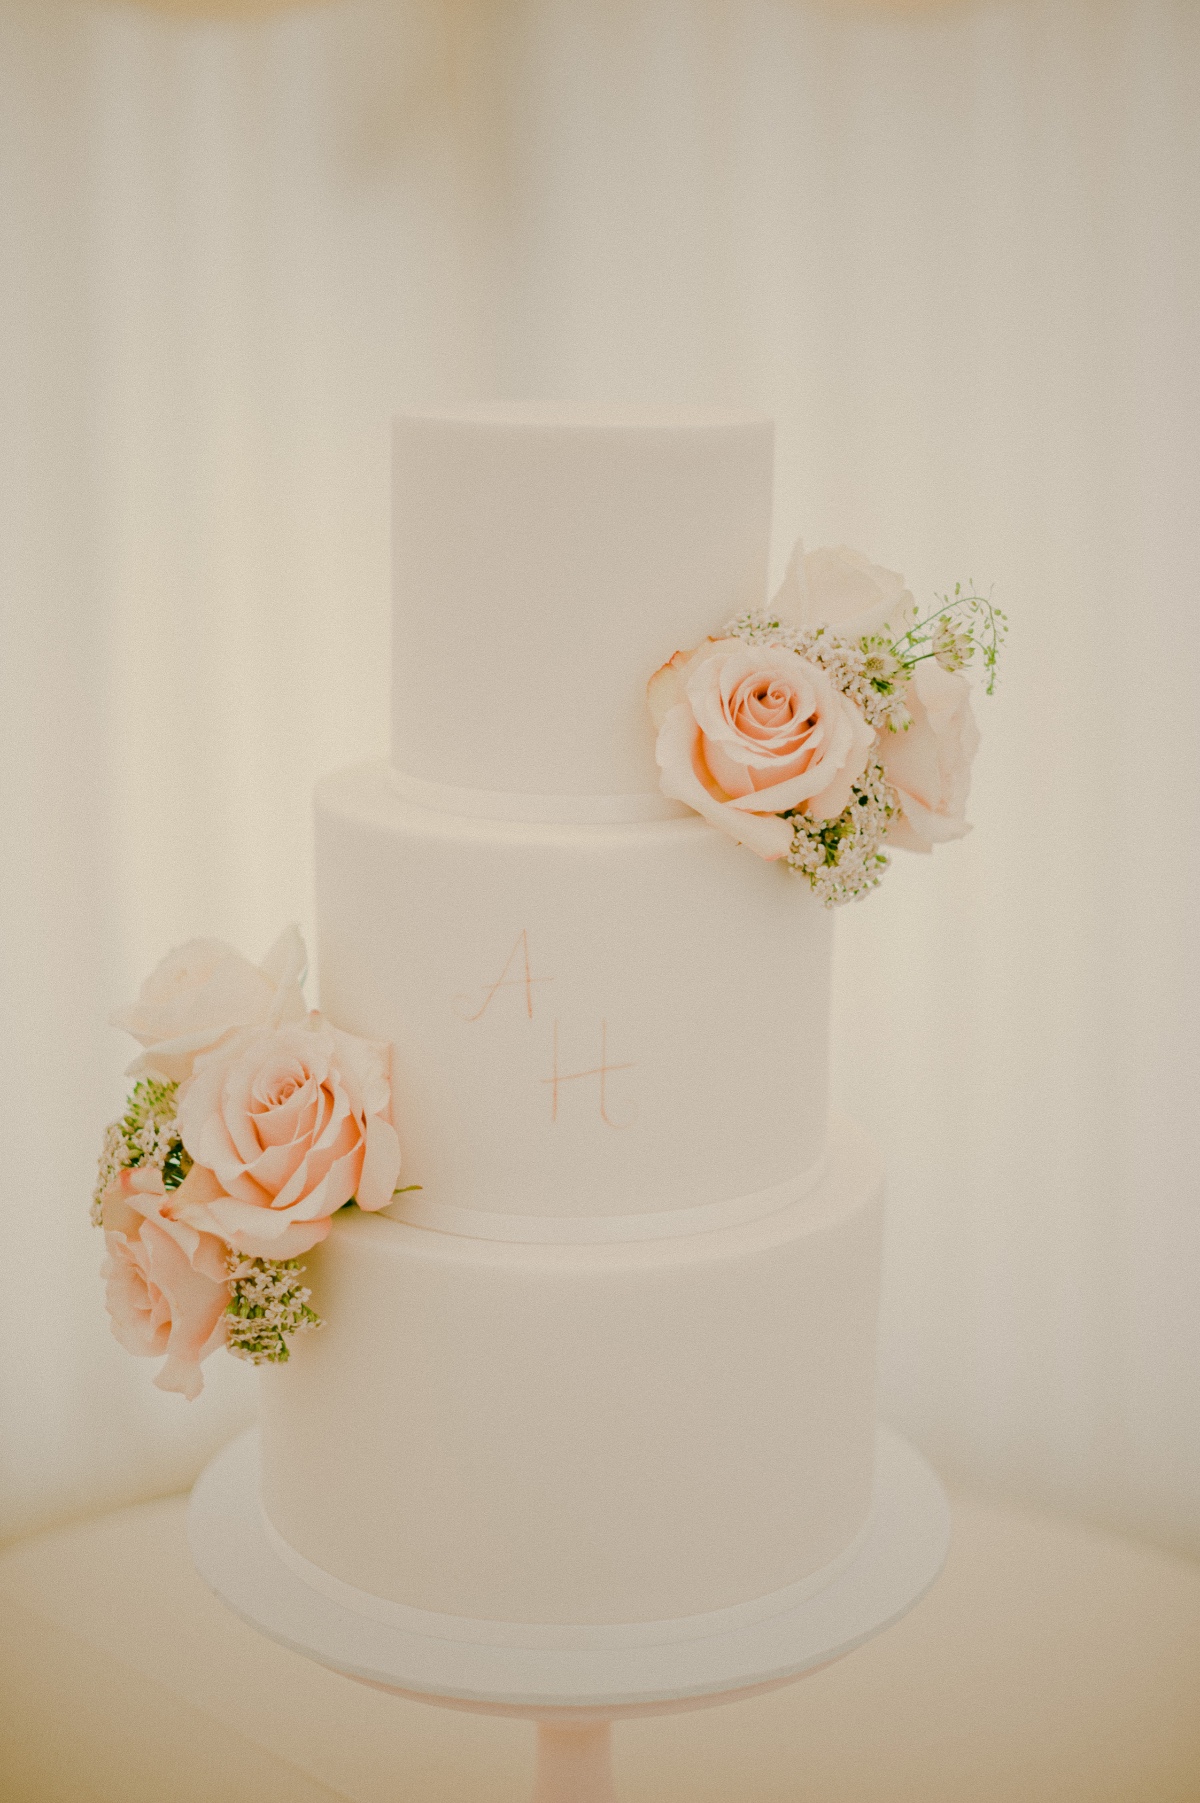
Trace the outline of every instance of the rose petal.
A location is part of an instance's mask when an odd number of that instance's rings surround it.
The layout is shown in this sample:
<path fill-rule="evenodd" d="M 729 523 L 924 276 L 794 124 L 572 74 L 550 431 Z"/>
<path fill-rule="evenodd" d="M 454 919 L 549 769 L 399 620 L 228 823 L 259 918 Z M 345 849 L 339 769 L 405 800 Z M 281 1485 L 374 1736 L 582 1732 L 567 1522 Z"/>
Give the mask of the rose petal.
<path fill-rule="evenodd" d="M 964 816 L 970 788 L 971 765 L 980 741 L 970 702 L 970 685 L 961 674 L 944 671 L 934 661 L 919 664 L 904 694 L 912 720 L 907 730 L 880 735 L 881 756 L 888 781 L 896 788 L 902 816 L 889 824 L 889 842 L 909 850 L 964 837 L 970 828 Z"/>
<path fill-rule="evenodd" d="M 932 841 L 923 838 L 917 833 L 906 819 L 903 812 L 894 815 L 888 822 L 886 836 L 889 845 L 925 854 L 932 854 Z"/>
<path fill-rule="evenodd" d="M 365 1156 L 355 1198 L 361 1210 L 370 1211 L 384 1207 L 392 1200 L 401 1166 L 401 1151 L 398 1137 L 392 1125 L 378 1113 L 367 1118 Z"/>
<path fill-rule="evenodd" d="M 660 730 L 655 754 L 662 772 L 661 783 L 664 794 L 687 804 L 728 835 L 769 861 L 783 857 L 791 846 L 792 830 L 785 821 L 769 816 L 740 813 L 711 794 L 697 772 L 697 762 L 702 763 L 699 728 L 686 702 L 671 710 Z"/>
<path fill-rule="evenodd" d="M 106 1231 L 106 1300 L 115 1338 L 137 1356 L 168 1356 L 155 1381 L 160 1386 L 194 1397 L 202 1387 L 198 1364 L 225 1339 L 225 1311 L 230 1293 L 225 1248 L 220 1240 L 164 1213 L 138 1218 L 135 1232 Z M 162 1188 L 160 1172 L 137 1173 L 145 1179 L 140 1190 L 125 1190 L 141 1206 L 150 1206 L 156 1198 L 150 1177 L 158 1179 L 157 1199 L 164 1210 L 172 1199 Z"/>
<path fill-rule="evenodd" d="M 217 1054 L 200 1059 L 178 1112 L 181 1133 L 191 1154 L 210 1174 L 204 1190 L 180 1191 L 179 1218 L 216 1234 L 239 1250 L 258 1244 L 310 1246 L 328 1229 L 314 1233 L 315 1223 L 326 1220 L 360 1190 L 369 1147 L 372 1155 L 365 1190 L 370 1206 L 384 1207 L 394 1190 L 400 1150 L 390 1119 L 390 1047 L 340 1032 L 314 1011 L 299 1024 L 257 1029 L 236 1036 Z M 255 1211 L 272 1219 L 252 1222 Z"/>
<path fill-rule="evenodd" d="M 216 1234 L 233 1250 L 245 1256 L 282 1260 L 302 1255 L 327 1236 L 332 1222 L 328 1216 L 315 1220 L 299 1221 L 226 1197 L 195 1211 L 205 1230 Z"/>
<path fill-rule="evenodd" d="M 285 1021 L 299 1021 L 304 1019 L 306 1012 L 302 988 L 307 972 L 307 951 L 302 937 L 296 925 L 289 925 L 280 935 L 263 959 L 259 968 L 266 979 L 274 988 L 275 994 L 267 1015 L 267 1024 L 274 1026 Z"/>
<path fill-rule="evenodd" d="M 263 1148 L 289 1146 L 300 1138 L 309 1139 L 318 1128 L 322 1100 L 325 1092 L 310 1078 L 284 1100 L 273 1106 L 258 1109 L 254 1118 L 258 1139 Z"/>
<path fill-rule="evenodd" d="M 845 697 L 834 693 L 828 741 L 810 761 L 803 771 L 780 782 L 757 790 L 752 798 L 746 797 L 732 804 L 739 807 L 770 807 L 773 813 L 803 807 L 817 818 L 829 818 L 842 811 L 848 800 L 851 783 L 865 770 L 876 736 L 854 704 Z M 825 795 L 836 797 L 840 792 L 846 796 L 835 809 L 827 805 Z"/>
<path fill-rule="evenodd" d="M 779 619 L 788 619 L 801 626 L 827 625 L 839 634 L 853 639 L 893 626 L 899 627 L 914 601 L 900 574 L 874 564 L 861 553 L 844 546 L 824 547 L 806 554 L 802 542 L 797 541 L 782 582 L 770 606 Z"/>
<path fill-rule="evenodd" d="M 684 681 L 688 667 L 697 657 L 703 654 L 709 644 L 716 642 L 710 639 L 692 651 L 678 651 L 648 680 L 647 695 L 650 711 L 656 727 L 661 727 L 663 721 L 674 706 L 684 698 Z"/>
<path fill-rule="evenodd" d="M 353 1110 L 364 1115 L 386 1113 L 390 1106 L 391 1093 L 390 1078 L 391 1049 L 389 1045 L 348 1034 L 334 1027 L 331 1031 L 334 1057 Z"/>
<path fill-rule="evenodd" d="M 115 1013 L 110 1019 L 138 1039 L 148 1049 L 130 1066 L 130 1071 L 150 1070 L 172 1081 L 183 1081 L 191 1072 L 196 1055 L 220 1043 L 233 1029 L 254 1024 L 266 1016 L 275 994 L 266 977 L 237 952 L 219 940 L 195 940 L 170 952 L 143 986 L 136 1003 Z"/>
<path fill-rule="evenodd" d="M 949 842 L 965 837 L 972 829 L 972 824 L 961 817 L 949 817 L 922 804 L 912 796 L 898 791 L 903 819 L 907 822 L 911 832 L 930 847 L 935 843 Z M 903 846 L 905 842 L 902 836 L 889 832 L 894 844 Z"/>
<path fill-rule="evenodd" d="M 731 756 L 724 745 L 717 741 L 711 740 L 700 733 L 700 753 L 715 786 L 727 797 L 743 797 L 754 793 L 754 784 L 751 773 L 746 764 Z"/>

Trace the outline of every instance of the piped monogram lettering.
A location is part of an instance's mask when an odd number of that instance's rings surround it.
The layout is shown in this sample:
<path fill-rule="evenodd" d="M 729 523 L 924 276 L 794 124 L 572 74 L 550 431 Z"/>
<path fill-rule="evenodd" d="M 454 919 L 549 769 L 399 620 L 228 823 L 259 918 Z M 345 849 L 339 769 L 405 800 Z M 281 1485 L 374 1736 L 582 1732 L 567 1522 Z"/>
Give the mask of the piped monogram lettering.
<path fill-rule="evenodd" d="M 500 990 L 513 988 L 523 990 L 525 1011 L 529 1021 L 534 1018 L 533 986 L 554 980 L 548 977 L 536 977 L 532 974 L 527 929 L 522 929 L 497 980 L 483 990 L 483 1002 L 473 1013 L 464 1011 L 471 1006 L 471 998 L 461 995 L 455 998 L 456 1013 L 469 1022 L 481 1020 Z M 516 963 L 517 974 L 509 975 Z"/>
<path fill-rule="evenodd" d="M 597 1078 L 600 1119 L 609 1127 L 622 1128 L 633 1125 L 633 1119 L 616 1120 L 610 1115 L 608 1107 L 608 1078 L 612 1073 L 634 1069 L 632 1062 L 609 1063 L 607 1055 L 607 1022 L 603 1019 L 600 1024 L 600 1060 L 598 1064 L 585 1070 L 561 1071 L 559 1059 L 559 1021 L 554 1022 L 552 1044 L 552 1074 L 541 1081 L 551 1089 L 551 1121 L 557 1122 L 560 1102 L 560 1086 L 587 1078 Z"/>

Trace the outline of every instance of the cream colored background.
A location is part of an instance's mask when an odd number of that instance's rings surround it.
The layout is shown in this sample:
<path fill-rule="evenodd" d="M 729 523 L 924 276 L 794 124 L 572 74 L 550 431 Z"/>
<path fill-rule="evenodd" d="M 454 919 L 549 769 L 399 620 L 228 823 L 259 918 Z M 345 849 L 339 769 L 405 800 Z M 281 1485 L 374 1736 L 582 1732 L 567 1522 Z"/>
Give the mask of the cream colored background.
<path fill-rule="evenodd" d="M 86 1209 L 96 1137 L 121 1098 L 126 1045 L 102 1023 L 170 942 L 217 931 L 256 953 L 310 901 L 309 787 L 318 773 L 385 746 L 388 535 L 386 416 L 400 402 L 510 394 L 758 405 L 779 418 L 778 558 L 794 534 L 863 545 L 927 594 L 963 575 L 994 583 L 1015 623 L 1000 694 L 984 715 L 972 839 L 927 863 L 901 858 L 884 893 L 841 917 L 835 1065 L 841 1100 L 883 1139 L 893 1179 L 882 1367 L 886 1409 L 949 1473 L 1200 1552 L 1200 1202 L 1196 1190 L 1198 773 L 1195 691 L 1200 10 L 1190 3 L 995 3 L 898 20 L 780 0 L 352 0 L 242 25 L 185 23 L 129 8 L 8 1 L 0 7 L 0 526 L 3 946 L 0 1122 L 6 1283 L 0 1329 L 8 1532 L 180 1487 L 252 1407 L 248 1372 L 217 1358 L 196 1406 L 163 1396 L 107 1336 Z"/>

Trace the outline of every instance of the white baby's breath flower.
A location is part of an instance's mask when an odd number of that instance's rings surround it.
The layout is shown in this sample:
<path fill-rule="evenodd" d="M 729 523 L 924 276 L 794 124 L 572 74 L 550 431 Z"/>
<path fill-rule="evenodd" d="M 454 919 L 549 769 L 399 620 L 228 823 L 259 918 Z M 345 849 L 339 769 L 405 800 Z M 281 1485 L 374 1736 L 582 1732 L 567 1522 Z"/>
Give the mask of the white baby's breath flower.
<path fill-rule="evenodd" d="M 749 644 L 773 644 L 790 646 L 796 629 L 784 626 L 778 618 L 763 608 L 749 610 L 729 621 L 723 629 L 721 636 L 737 637 Z"/>
<path fill-rule="evenodd" d="M 105 1192 L 123 1169 L 128 1168 L 130 1162 L 126 1143 L 119 1122 L 112 1122 L 104 1130 L 96 1183 L 91 1200 L 90 1218 L 93 1226 L 102 1226 L 102 1199 Z"/>
<path fill-rule="evenodd" d="M 105 1128 L 91 1207 L 92 1224 L 102 1225 L 102 1200 L 105 1192 L 123 1170 L 145 1167 L 161 1170 L 166 1188 L 178 1187 L 192 1161 L 183 1148 L 176 1122 L 177 1083 L 144 1078 L 135 1084 L 127 1099 L 125 1115 Z"/>
<path fill-rule="evenodd" d="M 290 1356 L 289 1340 L 292 1335 L 322 1325 L 319 1315 L 309 1306 L 312 1292 L 299 1281 L 304 1269 L 296 1260 L 276 1261 L 229 1254 L 230 1300 L 226 1313 L 227 1349 L 236 1356 L 254 1364 L 287 1362 Z"/>
<path fill-rule="evenodd" d="M 836 820 L 820 822 L 798 812 L 789 818 L 794 830 L 793 845 L 785 861 L 794 870 L 806 875 L 816 895 L 830 908 L 864 896 L 878 886 L 891 861 L 883 847 L 888 825 L 896 811 L 895 797 L 886 780 L 881 765 L 872 763 L 854 788 L 850 804 Z"/>
<path fill-rule="evenodd" d="M 964 628 L 956 623 L 952 616 L 946 614 L 937 621 L 932 637 L 932 645 L 934 657 L 944 670 L 953 673 L 965 667 L 973 655 L 974 647 L 972 632 L 969 627 Z"/>
<path fill-rule="evenodd" d="M 878 730 L 902 730 L 908 723 L 908 712 L 902 695 L 907 671 L 891 640 L 877 633 L 856 641 L 831 631 L 827 626 L 799 627 L 783 625 L 776 616 L 760 609 L 737 616 L 724 627 L 724 634 L 757 645 L 771 644 L 787 648 L 823 669 L 835 686 L 858 706 L 868 724 Z"/>

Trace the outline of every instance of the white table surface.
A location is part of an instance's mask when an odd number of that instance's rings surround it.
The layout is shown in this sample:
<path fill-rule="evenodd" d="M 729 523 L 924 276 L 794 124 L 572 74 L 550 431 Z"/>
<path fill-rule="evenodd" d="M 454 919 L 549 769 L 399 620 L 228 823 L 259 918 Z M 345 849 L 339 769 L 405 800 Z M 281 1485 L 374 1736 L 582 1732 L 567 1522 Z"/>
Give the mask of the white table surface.
<path fill-rule="evenodd" d="M 616 1730 L 615 1771 L 629 1803 L 1060 1803 L 1195 1803 L 1200 1797 L 1200 1567 L 1081 1525 L 955 1497 L 955 1539 L 945 1574 L 909 1617 L 847 1659 L 793 1686 L 712 1711 L 624 1722 Z M 172 1497 L 20 1543 L 0 1556 L 0 1796 L 8 1803 L 217 1803 L 242 1795 L 260 1803 L 515 1803 L 528 1797 L 534 1746 L 526 1723 L 441 1710 L 375 1693 L 267 1641 L 228 1612 L 193 1573 L 184 1533 L 185 1499 Z"/>

